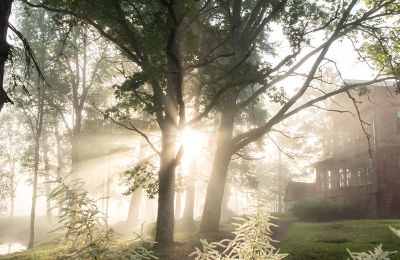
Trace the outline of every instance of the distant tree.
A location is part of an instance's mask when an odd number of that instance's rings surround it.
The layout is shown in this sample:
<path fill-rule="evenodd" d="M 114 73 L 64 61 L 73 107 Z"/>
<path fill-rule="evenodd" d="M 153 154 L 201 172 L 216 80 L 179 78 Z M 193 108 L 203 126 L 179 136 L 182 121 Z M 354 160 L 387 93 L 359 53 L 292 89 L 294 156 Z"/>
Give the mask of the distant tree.
<path fill-rule="evenodd" d="M 7 202 L 7 208 L 10 216 L 14 216 L 14 208 L 15 204 L 14 201 L 16 194 L 18 184 L 23 176 L 23 168 L 21 163 L 23 158 L 25 147 L 28 143 L 26 139 L 26 132 L 23 131 L 24 125 L 22 113 L 11 113 L 10 109 L 2 112 L 1 121 L 4 122 L 0 127 L 0 140 L 2 140 L 3 148 L 0 152 L 0 164 L 2 179 L 1 185 L 7 192 L 7 199 L 9 199 L 9 205 Z"/>

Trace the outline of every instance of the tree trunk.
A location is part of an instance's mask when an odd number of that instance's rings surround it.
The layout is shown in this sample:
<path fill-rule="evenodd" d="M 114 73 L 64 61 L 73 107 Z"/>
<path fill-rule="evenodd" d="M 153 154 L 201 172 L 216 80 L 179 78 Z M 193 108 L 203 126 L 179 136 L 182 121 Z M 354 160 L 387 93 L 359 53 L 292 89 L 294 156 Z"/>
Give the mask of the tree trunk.
<path fill-rule="evenodd" d="M 130 204 L 127 219 L 126 221 L 129 226 L 132 227 L 133 227 L 139 224 L 139 214 L 140 206 L 143 194 L 141 189 L 138 189 L 131 195 Z"/>
<path fill-rule="evenodd" d="M 160 158 L 159 184 L 158 205 L 158 209 L 156 230 L 155 241 L 157 242 L 156 246 L 161 247 L 165 247 L 170 246 L 173 242 L 174 220 L 174 205 L 175 183 L 176 153 L 175 149 L 176 139 L 176 128 L 170 124 L 169 126 L 165 126 L 166 129 L 162 132 L 162 137 L 161 144 L 162 148 Z"/>
<path fill-rule="evenodd" d="M 48 145 L 47 141 L 48 135 L 47 133 L 44 133 L 43 149 L 44 163 L 45 184 L 46 200 L 46 212 L 47 220 L 50 224 L 52 219 L 51 210 L 51 201 L 50 196 L 49 196 L 51 192 L 50 181 L 50 167 L 48 155 Z"/>
<path fill-rule="evenodd" d="M 225 218 L 229 218 L 232 217 L 233 213 L 230 209 L 229 207 L 229 203 L 231 195 L 230 185 L 226 184 L 225 183 L 224 193 L 223 197 L 221 213 L 221 217 L 225 219 Z"/>
<path fill-rule="evenodd" d="M 33 173 L 34 173 L 33 179 L 31 212 L 30 223 L 30 232 L 29 239 L 28 248 L 32 248 L 34 245 L 35 221 L 36 206 L 37 196 L 38 181 L 39 167 L 40 145 L 40 140 L 42 132 L 43 120 L 43 106 L 44 108 L 43 99 L 43 89 L 41 85 L 38 89 L 39 93 L 38 98 L 39 96 L 38 113 L 38 119 L 36 127 L 35 135 L 35 139 L 34 162 L 34 169 Z"/>
<path fill-rule="evenodd" d="M 12 103 L 11 99 L 8 96 L 4 89 L 4 77 L 5 63 L 9 56 L 10 48 L 9 43 L 8 45 L 7 41 L 8 22 L 11 11 L 12 4 L 13 0 L 1 0 L 0 3 L 0 111 L 1 111 L 5 103 L 9 102 Z"/>
<path fill-rule="evenodd" d="M 184 225 L 189 225 L 193 224 L 194 220 L 194 214 L 195 194 L 195 188 L 196 168 L 196 158 L 194 157 L 190 163 L 188 180 L 186 194 L 185 202 L 185 206 L 183 215 L 183 219 Z"/>
<path fill-rule="evenodd" d="M 36 206 L 37 197 L 38 181 L 39 168 L 40 152 L 40 142 L 42 134 L 44 114 L 44 104 L 45 90 L 43 86 L 43 83 L 38 76 L 37 84 L 38 86 L 37 90 L 38 96 L 38 102 L 37 115 L 35 119 L 36 123 L 34 127 L 32 127 L 32 132 L 34 136 L 35 140 L 34 156 L 33 183 L 31 212 L 30 223 L 30 232 L 29 239 L 28 248 L 32 248 L 34 245 L 35 222 Z M 41 36 L 42 44 L 40 51 L 41 51 L 38 56 L 38 63 L 44 67 L 45 67 L 45 52 L 46 54 L 44 34 L 43 32 Z M 44 22 L 44 12 L 41 12 L 38 22 L 39 26 L 43 26 Z"/>
<path fill-rule="evenodd" d="M 210 178 L 208 184 L 205 202 L 199 233 L 208 233 L 218 231 L 221 214 L 221 210 L 225 184 L 232 153 L 231 141 L 235 115 L 235 111 L 227 103 L 226 110 L 221 113 L 222 115 L 218 139 L 217 146 Z"/>
<path fill-rule="evenodd" d="M 179 192 L 175 192 L 175 219 L 178 220 L 179 220 L 181 216 L 182 206 L 182 194 Z"/>
<path fill-rule="evenodd" d="M 10 188 L 11 193 L 10 200 L 10 216 L 12 217 L 14 216 L 14 212 L 15 204 L 14 206 L 15 200 L 15 195 L 16 191 L 15 182 L 15 173 L 13 169 L 11 173 Z"/>
<path fill-rule="evenodd" d="M 80 152 L 80 143 L 81 125 L 81 121 L 82 111 L 78 108 L 74 108 L 74 114 L 75 118 L 74 123 L 72 135 L 71 146 L 71 168 L 72 174 L 77 175 L 79 170 Z"/>
<path fill-rule="evenodd" d="M 127 218 L 126 222 L 130 227 L 134 227 L 135 225 L 139 224 L 139 213 L 143 192 L 140 188 L 131 195 L 130 204 Z M 137 161 L 137 163 L 140 163 L 145 159 L 147 151 L 146 150 L 146 141 L 142 138 L 140 138 L 140 146 Z"/>

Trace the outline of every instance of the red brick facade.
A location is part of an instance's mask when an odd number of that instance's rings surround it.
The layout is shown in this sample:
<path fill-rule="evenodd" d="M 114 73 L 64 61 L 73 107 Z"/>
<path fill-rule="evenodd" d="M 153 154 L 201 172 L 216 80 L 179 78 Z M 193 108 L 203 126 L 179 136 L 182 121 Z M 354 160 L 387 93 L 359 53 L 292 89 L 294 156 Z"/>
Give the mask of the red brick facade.
<path fill-rule="evenodd" d="M 369 97 L 363 96 L 358 105 L 362 119 L 369 124 L 364 124 L 366 132 L 369 133 L 370 139 L 369 145 L 366 136 L 360 125 L 354 105 L 346 93 L 335 98 L 337 104 L 334 109 L 347 110 L 353 113 L 336 113 L 332 115 L 332 131 L 325 134 L 325 139 L 328 146 L 325 159 L 316 164 L 316 183 L 317 197 L 337 200 L 354 205 L 355 210 L 359 211 L 361 215 L 368 217 L 400 217 L 400 95 L 395 94 L 394 87 L 380 86 L 371 86 Z M 351 95 L 358 98 L 355 92 Z"/>

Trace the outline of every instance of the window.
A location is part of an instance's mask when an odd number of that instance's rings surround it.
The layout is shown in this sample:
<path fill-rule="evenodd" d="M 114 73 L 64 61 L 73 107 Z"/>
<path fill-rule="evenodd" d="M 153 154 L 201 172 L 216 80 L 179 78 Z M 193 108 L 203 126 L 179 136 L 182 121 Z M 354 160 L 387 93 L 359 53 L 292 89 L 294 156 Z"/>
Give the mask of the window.
<path fill-rule="evenodd" d="M 396 112 L 396 116 L 397 126 L 397 130 L 399 130 L 400 132 L 400 110 Z"/>
<path fill-rule="evenodd" d="M 359 185 L 366 185 L 367 183 L 366 169 L 365 168 L 363 164 L 361 162 L 358 166 L 357 170 L 358 184 Z"/>
<path fill-rule="evenodd" d="M 326 184 L 325 177 L 325 172 L 323 171 L 324 172 L 320 172 L 320 190 L 323 191 L 326 189 L 326 185 L 324 184 Z"/>
<path fill-rule="evenodd" d="M 339 176 L 339 187 L 345 187 L 345 176 L 343 168 L 339 168 L 338 172 Z"/>
<path fill-rule="evenodd" d="M 328 189 L 332 189 L 332 175 L 330 170 L 327 171 L 328 183 Z"/>
<path fill-rule="evenodd" d="M 349 166 L 346 167 L 345 178 L 346 178 L 345 183 L 346 187 L 349 187 L 351 184 L 351 170 Z"/>

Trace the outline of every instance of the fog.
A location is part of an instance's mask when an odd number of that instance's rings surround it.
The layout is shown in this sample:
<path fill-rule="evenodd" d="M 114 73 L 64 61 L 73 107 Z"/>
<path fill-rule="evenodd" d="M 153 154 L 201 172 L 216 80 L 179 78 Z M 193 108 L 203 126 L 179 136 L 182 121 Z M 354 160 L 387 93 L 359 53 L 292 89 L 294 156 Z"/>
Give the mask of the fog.
<path fill-rule="evenodd" d="M 294 239 L 283 239 L 294 223 L 374 219 L 400 217 L 400 199 L 395 193 L 400 181 L 393 173 L 398 170 L 398 133 L 400 126 L 398 68 L 398 10 L 396 1 L 343 1 L 338 5 L 331 1 L 109 1 L 46 1 L 42 3 L 6 0 L 0 16 L 0 45 L 5 46 L 0 55 L 0 256 L 20 251 L 26 254 L 49 247 L 53 257 L 73 259 L 113 259 L 137 254 L 144 259 L 154 259 L 152 252 L 161 259 L 209 259 L 211 255 L 234 254 L 243 245 L 252 260 L 258 251 L 279 255 L 279 240 L 283 240 L 287 249 Z M 252 231 L 263 236 L 254 243 L 247 237 Z M 255 225 L 244 236 L 240 236 L 247 225 Z M 242 220 L 244 227 L 232 224 Z M 181 250 L 180 258 L 173 254 Z"/>

